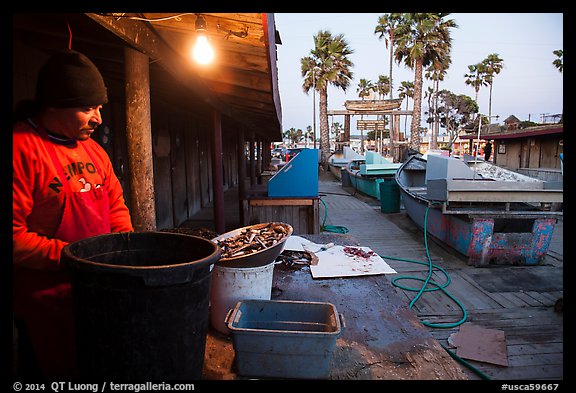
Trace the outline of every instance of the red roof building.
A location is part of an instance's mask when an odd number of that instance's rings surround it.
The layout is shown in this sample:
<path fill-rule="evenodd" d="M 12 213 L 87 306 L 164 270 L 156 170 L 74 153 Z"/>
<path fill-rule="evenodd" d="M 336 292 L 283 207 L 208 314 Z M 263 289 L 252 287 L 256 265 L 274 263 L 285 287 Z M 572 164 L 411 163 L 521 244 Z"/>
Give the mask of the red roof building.
<path fill-rule="evenodd" d="M 513 127 L 504 131 L 490 132 L 484 132 L 484 130 L 488 131 L 488 127 L 483 127 L 480 133 L 481 146 L 488 141 L 493 141 L 493 153 L 492 160 L 498 165 L 512 170 L 516 170 L 529 168 L 550 169 L 561 169 L 560 155 L 563 151 L 563 123 L 559 124 L 550 124 L 531 127 L 520 129 Z M 461 135 L 460 138 L 472 140 L 474 144 L 478 137 L 478 134 L 471 133 L 466 135 Z"/>

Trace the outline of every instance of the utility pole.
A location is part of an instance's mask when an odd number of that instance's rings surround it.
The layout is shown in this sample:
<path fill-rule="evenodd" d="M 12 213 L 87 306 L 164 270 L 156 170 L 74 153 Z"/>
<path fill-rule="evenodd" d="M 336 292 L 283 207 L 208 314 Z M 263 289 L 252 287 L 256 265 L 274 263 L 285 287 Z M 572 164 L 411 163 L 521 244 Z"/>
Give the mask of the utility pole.
<path fill-rule="evenodd" d="M 314 148 L 315 149 L 317 148 L 316 135 L 316 120 L 315 91 L 316 91 L 315 86 L 315 66 L 312 70 L 313 82 L 313 120 Z"/>
<path fill-rule="evenodd" d="M 476 174 L 476 166 L 478 161 L 479 149 L 480 138 L 481 126 L 482 122 L 481 124 L 482 117 L 488 118 L 488 122 L 490 125 L 490 118 L 494 118 L 498 119 L 499 115 L 492 116 L 488 116 L 480 114 L 479 115 L 478 120 L 479 122 L 477 139 L 476 144 L 476 155 L 474 161 L 474 165 L 473 180 L 475 180 Z"/>

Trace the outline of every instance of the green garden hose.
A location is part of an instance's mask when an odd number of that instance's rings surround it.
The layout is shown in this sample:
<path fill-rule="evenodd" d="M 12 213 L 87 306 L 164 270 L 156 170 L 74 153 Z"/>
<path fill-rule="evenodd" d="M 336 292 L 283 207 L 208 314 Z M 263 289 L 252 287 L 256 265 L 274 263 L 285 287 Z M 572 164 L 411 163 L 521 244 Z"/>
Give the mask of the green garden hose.
<path fill-rule="evenodd" d="M 433 264 L 430 256 L 427 237 L 427 229 L 428 213 L 430 208 L 435 202 L 427 207 L 424 223 L 424 239 L 427 258 L 428 262 L 423 262 L 414 260 L 381 255 L 382 258 L 414 263 L 424 265 L 428 265 L 428 276 L 424 279 L 413 276 L 398 276 L 392 280 L 392 284 L 404 290 L 418 292 L 416 296 L 410 302 L 409 307 L 412 308 L 424 292 L 428 292 L 440 290 L 459 306 L 458 307 L 462 310 L 463 316 L 459 321 L 453 323 L 441 324 L 435 324 L 425 321 L 421 322 L 425 325 L 434 328 L 451 328 L 459 326 L 466 321 L 468 315 L 464 306 L 453 296 L 445 289 L 449 285 L 451 281 L 449 274 L 442 268 Z M 349 229 L 343 226 L 326 225 L 327 213 L 328 209 L 326 203 L 320 199 L 324 207 L 324 217 L 321 231 L 336 233 L 348 233 Z M 444 275 L 446 279 L 445 283 L 440 285 L 430 280 L 434 269 L 441 271 Z M 415 280 L 425 283 L 418 288 L 408 287 L 398 283 L 402 280 Z M 434 286 L 428 289 L 429 284 Z"/>
<path fill-rule="evenodd" d="M 491 378 L 480 370 L 465 360 L 458 356 L 447 348 L 444 345 L 440 344 L 445 351 L 454 359 L 458 361 L 468 368 L 483 379 L 490 380 L 491 380 Z"/>
<path fill-rule="evenodd" d="M 427 262 L 418 261 L 409 259 L 379 255 L 383 258 L 424 265 L 428 265 L 428 274 L 426 279 L 414 276 L 399 276 L 391 280 L 393 285 L 407 291 L 419 292 L 410 302 L 409 307 L 412 308 L 424 292 L 428 292 L 440 290 L 462 309 L 462 317 L 458 322 L 450 323 L 438 324 L 422 321 L 423 325 L 433 328 L 454 328 L 464 323 L 468 319 L 468 314 L 463 304 L 445 289 L 450 284 L 451 279 L 448 273 L 442 268 L 432 263 L 429 251 L 427 236 L 428 213 L 431 206 L 438 203 L 434 202 L 427 207 L 424 222 L 424 239 L 427 258 Z M 490 379 L 488 376 L 478 369 L 458 356 L 443 345 L 441 345 L 449 354 L 453 358 L 460 362 L 465 366 L 484 379 Z M 348 227 L 340 226 L 325 226 L 327 215 L 327 206 L 321 198 L 325 211 L 323 223 L 321 230 L 326 232 L 343 233 L 349 233 Z M 441 285 L 430 280 L 434 269 L 441 271 L 445 277 L 445 283 Z M 408 287 L 399 283 L 402 280 L 415 280 L 423 283 L 420 288 Z M 427 287 L 430 284 L 434 286 L 431 288 Z"/>
<path fill-rule="evenodd" d="M 348 228 L 342 226 L 326 225 L 327 213 L 328 209 L 325 203 L 321 198 L 320 200 L 324 207 L 324 215 L 323 222 L 321 227 L 321 231 L 336 233 L 345 234 L 349 232 Z"/>
<path fill-rule="evenodd" d="M 424 241 L 427 258 L 427 262 L 416 261 L 386 256 L 382 256 L 383 258 L 399 260 L 407 262 L 415 263 L 424 265 L 428 265 L 428 276 L 424 279 L 413 276 L 401 276 L 397 277 L 392 280 L 392 284 L 404 290 L 418 292 L 409 305 L 411 309 L 424 292 L 440 290 L 454 302 L 455 302 L 462 311 L 463 316 L 459 321 L 452 323 L 436 324 L 425 321 L 421 321 L 425 325 L 434 328 L 451 328 L 456 327 L 462 324 L 466 321 L 468 314 L 463 304 L 450 294 L 445 288 L 450 284 L 451 280 L 449 274 L 442 268 L 433 264 L 429 251 L 427 236 L 427 223 L 429 210 L 434 203 L 432 203 L 427 207 L 424 221 Z M 440 285 L 430 280 L 435 267 L 437 269 L 443 273 L 446 279 L 445 283 Z M 415 280 L 425 283 L 419 288 L 414 288 L 403 286 L 397 283 L 401 280 Z M 428 289 L 428 284 L 435 286 Z"/>

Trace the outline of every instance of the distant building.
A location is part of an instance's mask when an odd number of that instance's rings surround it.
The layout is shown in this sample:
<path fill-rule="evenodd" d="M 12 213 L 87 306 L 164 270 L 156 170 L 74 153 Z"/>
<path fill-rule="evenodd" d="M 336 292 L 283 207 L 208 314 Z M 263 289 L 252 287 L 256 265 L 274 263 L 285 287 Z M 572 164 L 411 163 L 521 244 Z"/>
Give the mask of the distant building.
<path fill-rule="evenodd" d="M 506 130 L 514 130 L 518 129 L 521 121 L 516 117 L 514 115 L 510 115 L 509 117 L 504 120 L 504 123 Z"/>
<path fill-rule="evenodd" d="M 505 121 L 506 130 L 494 132 L 487 128 L 481 130 L 480 138 L 482 145 L 489 140 L 493 140 L 493 160 L 497 165 L 536 177 L 553 180 L 560 174 L 562 166 L 560 156 L 563 152 L 563 123 L 557 124 L 547 124 L 524 128 L 519 128 L 520 121 L 514 116 L 510 116 Z M 471 133 L 466 135 L 462 135 L 460 139 L 476 140 L 477 136 Z"/>

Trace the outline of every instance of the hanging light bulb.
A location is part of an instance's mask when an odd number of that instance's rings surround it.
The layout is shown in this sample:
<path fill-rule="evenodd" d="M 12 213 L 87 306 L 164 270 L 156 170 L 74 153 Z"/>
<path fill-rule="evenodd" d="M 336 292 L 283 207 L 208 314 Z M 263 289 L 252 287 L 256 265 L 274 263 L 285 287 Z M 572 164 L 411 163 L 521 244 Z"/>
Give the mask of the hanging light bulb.
<path fill-rule="evenodd" d="M 208 41 L 207 37 L 203 35 L 198 35 L 196 44 L 194 47 L 193 52 L 193 56 L 196 61 L 201 64 L 208 64 L 213 61 L 214 56 L 214 52 L 211 46 Z"/>
<path fill-rule="evenodd" d="M 206 23 L 203 17 L 199 14 L 197 14 L 197 19 L 195 23 L 195 27 L 197 34 L 198 32 L 196 43 L 193 49 L 193 56 L 196 62 L 203 64 L 207 64 L 211 63 L 214 57 L 214 51 L 209 42 L 206 33 Z"/>

